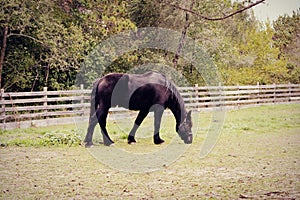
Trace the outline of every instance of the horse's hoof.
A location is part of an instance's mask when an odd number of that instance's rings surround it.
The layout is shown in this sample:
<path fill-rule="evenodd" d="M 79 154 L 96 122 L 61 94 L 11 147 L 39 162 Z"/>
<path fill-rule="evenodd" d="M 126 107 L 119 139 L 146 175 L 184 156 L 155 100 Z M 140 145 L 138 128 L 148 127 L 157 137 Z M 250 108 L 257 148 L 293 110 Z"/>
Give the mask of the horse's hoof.
<path fill-rule="evenodd" d="M 128 136 L 128 144 L 135 144 L 136 142 L 136 141 L 133 136 Z"/>
<path fill-rule="evenodd" d="M 161 139 L 157 140 L 154 140 L 154 144 L 158 145 L 164 143 L 165 141 Z"/>
<path fill-rule="evenodd" d="M 135 144 L 137 142 L 128 142 L 128 144 Z"/>
<path fill-rule="evenodd" d="M 93 146 L 93 142 L 83 142 L 80 144 L 86 148 L 89 148 Z"/>
<path fill-rule="evenodd" d="M 104 145 L 107 146 L 114 146 L 114 142 L 112 141 L 108 141 L 110 142 L 104 142 Z"/>

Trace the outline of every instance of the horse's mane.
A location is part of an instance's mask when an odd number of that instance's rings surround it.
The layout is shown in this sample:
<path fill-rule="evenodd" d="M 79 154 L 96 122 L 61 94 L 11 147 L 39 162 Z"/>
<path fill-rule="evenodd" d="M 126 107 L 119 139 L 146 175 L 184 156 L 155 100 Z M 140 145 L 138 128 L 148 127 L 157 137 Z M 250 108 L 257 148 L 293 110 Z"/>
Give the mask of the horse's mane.
<path fill-rule="evenodd" d="M 155 73 L 159 74 L 163 78 L 165 82 L 164 84 L 168 91 L 169 90 L 171 92 L 172 96 L 173 99 L 177 101 L 180 105 L 182 107 L 184 107 L 184 101 L 182 97 L 181 96 L 181 95 L 176 86 L 172 81 L 163 74 L 157 71 L 153 70 L 147 73 Z"/>
<path fill-rule="evenodd" d="M 175 102 L 176 100 L 178 104 L 179 104 L 181 112 L 182 118 L 183 116 L 182 120 L 184 118 L 186 113 L 184 100 L 183 99 L 175 84 L 165 76 L 166 75 L 160 74 L 165 77 L 165 85 L 168 91 L 169 90 L 171 92 L 172 98 Z"/>

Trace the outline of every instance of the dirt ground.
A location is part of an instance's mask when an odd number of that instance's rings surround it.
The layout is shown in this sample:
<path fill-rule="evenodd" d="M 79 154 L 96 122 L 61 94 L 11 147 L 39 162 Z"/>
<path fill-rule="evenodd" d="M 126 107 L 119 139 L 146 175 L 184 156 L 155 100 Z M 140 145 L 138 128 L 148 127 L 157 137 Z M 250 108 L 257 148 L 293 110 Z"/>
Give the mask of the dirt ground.
<path fill-rule="evenodd" d="M 74 147 L 25 147 L 9 146 L 0 148 L 0 199 L 7 199 L 300 199 L 300 105 L 276 107 L 256 108 L 228 112 L 222 133 L 213 151 L 206 158 L 200 158 L 199 154 L 205 135 L 200 133 L 190 147 L 176 162 L 157 171 L 145 173 L 128 173 L 112 169 L 104 165 L 93 157 L 88 150 L 80 146 Z"/>

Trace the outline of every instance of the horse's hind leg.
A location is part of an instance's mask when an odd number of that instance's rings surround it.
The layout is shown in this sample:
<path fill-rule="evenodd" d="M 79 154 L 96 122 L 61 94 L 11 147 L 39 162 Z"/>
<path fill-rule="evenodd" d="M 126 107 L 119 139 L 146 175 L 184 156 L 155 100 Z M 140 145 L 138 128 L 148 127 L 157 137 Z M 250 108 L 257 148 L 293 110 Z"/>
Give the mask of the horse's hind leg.
<path fill-rule="evenodd" d="M 103 136 L 103 141 L 104 145 L 109 146 L 114 143 L 110 138 L 107 131 L 106 126 L 106 121 L 108 113 L 108 109 L 98 109 L 96 113 L 97 115 L 98 121 L 100 125 L 102 134 Z"/>
<path fill-rule="evenodd" d="M 136 142 L 135 138 L 135 134 L 138 128 L 141 124 L 142 122 L 148 114 L 149 112 L 149 110 L 144 109 L 146 110 L 141 110 L 138 115 L 136 119 L 133 127 L 130 132 L 128 136 L 128 144 L 134 143 Z"/>
<path fill-rule="evenodd" d="M 89 147 L 93 145 L 92 140 L 94 129 L 98 122 L 97 117 L 95 112 L 92 116 L 90 116 L 89 120 L 89 124 L 86 136 L 84 140 L 84 143 L 85 147 Z"/>

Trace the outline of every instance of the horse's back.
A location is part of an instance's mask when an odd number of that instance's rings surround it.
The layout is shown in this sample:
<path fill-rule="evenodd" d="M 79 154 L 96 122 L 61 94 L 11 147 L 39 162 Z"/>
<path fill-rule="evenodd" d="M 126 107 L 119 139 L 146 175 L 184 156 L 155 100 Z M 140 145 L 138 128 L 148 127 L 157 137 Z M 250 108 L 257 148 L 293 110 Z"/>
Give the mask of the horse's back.
<path fill-rule="evenodd" d="M 112 73 L 108 74 L 101 78 L 99 84 L 104 87 L 109 87 L 114 88 L 117 86 L 126 84 L 128 87 L 129 92 L 143 86 L 143 85 L 150 84 L 155 84 L 159 85 L 166 86 L 167 80 L 165 76 L 157 72 L 150 71 L 143 74 L 132 74 L 116 73 Z"/>
<path fill-rule="evenodd" d="M 129 84 L 134 84 L 138 86 L 144 85 L 147 84 L 154 84 L 165 85 L 167 80 L 165 76 L 160 73 L 152 71 L 150 71 L 143 74 L 128 74 L 129 78 Z"/>
<path fill-rule="evenodd" d="M 142 74 L 132 74 L 112 73 L 102 77 L 98 85 L 98 100 L 102 101 L 103 104 L 108 107 L 115 106 L 119 106 L 130 109 L 135 110 L 140 110 L 144 107 L 149 107 L 157 103 L 164 104 L 166 100 L 166 96 L 168 88 L 168 81 L 165 76 L 159 73 L 153 71 Z"/>

